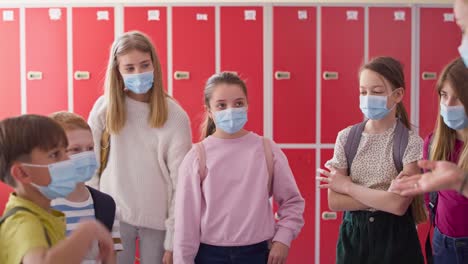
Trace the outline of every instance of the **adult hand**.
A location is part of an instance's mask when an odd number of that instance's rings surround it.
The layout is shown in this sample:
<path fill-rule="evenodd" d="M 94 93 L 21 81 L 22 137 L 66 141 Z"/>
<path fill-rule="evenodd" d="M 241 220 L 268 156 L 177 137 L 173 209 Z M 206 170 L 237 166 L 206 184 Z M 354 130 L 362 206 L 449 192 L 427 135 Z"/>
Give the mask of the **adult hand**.
<path fill-rule="evenodd" d="M 418 162 L 418 166 L 429 171 L 423 174 L 417 174 L 412 176 L 397 180 L 393 189 L 402 193 L 402 195 L 411 196 L 428 192 L 450 189 L 458 191 L 460 188 L 463 181 L 463 170 L 453 163 L 446 161 L 433 161 L 423 160 Z"/>

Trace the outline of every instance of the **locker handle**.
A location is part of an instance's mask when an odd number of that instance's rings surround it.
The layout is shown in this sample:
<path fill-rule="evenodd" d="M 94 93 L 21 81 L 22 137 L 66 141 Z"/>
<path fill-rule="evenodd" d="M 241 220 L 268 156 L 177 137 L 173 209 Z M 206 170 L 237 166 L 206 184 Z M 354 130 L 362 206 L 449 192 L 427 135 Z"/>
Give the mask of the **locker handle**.
<path fill-rule="evenodd" d="M 422 79 L 425 80 L 436 80 L 437 78 L 437 73 L 435 72 L 423 72 L 422 75 Z"/>
<path fill-rule="evenodd" d="M 324 211 L 322 214 L 322 220 L 336 220 L 337 218 L 337 213 L 335 212 Z"/>
<path fill-rule="evenodd" d="M 177 80 L 186 80 L 190 78 L 190 73 L 185 71 L 175 71 L 174 74 L 174 79 Z"/>
<path fill-rule="evenodd" d="M 288 81 L 291 77 L 290 76 L 290 72 L 282 71 L 276 71 L 275 74 L 275 79 L 278 80 L 283 80 L 288 79 Z"/>
<path fill-rule="evenodd" d="M 30 80 L 42 80 L 42 72 L 36 71 L 28 71 L 27 75 L 27 79 Z"/>
<path fill-rule="evenodd" d="M 89 80 L 90 78 L 90 72 L 86 71 L 75 71 L 74 76 L 75 80 Z"/>
<path fill-rule="evenodd" d="M 323 74 L 323 79 L 326 80 L 337 80 L 339 77 L 339 73 L 337 72 L 333 72 L 325 71 Z"/>

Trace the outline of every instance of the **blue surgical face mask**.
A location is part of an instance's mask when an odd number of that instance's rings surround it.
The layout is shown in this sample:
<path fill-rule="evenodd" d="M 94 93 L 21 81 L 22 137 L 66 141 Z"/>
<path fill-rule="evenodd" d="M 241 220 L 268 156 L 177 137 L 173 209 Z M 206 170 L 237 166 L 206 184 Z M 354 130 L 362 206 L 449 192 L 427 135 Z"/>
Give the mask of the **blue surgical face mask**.
<path fill-rule="evenodd" d="M 96 158 L 94 151 L 86 151 L 77 154 L 71 155 L 70 158 L 73 162 L 75 165 L 77 172 L 77 181 L 80 182 L 86 182 L 90 180 L 94 175 L 96 171 L 98 166 Z"/>
<path fill-rule="evenodd" d="M 51 200 L 58 198 L 65 198 L 74 191 L 76 186 L 79 181 L 77 177 L 78 173 L 77 167 L 72 159 L 67 160 L 47 165 L 42 165 L 23 163 L 23 166 L 48 168 L 51 179 L 50 184 L 46 186 L 42 186 L 32 183 L 31 184 L 35 187 L 46 197 Z"/>
<path fill-rule="evenodd" d="M 461 44 L 458 48 L 459 53 L 464 62 L 465 66 L 468 67 L 468 34 L 467 36 L 463 36 Z"/>
<path fill-rule="evenodd" d="M 464 106 L 460 105 L 456 106 L 447 106 L 441 103 L 440 106 L 440 113 L 443 118 L 445 124 L 450 128 L 456 130 L 460 130 L 465 128 L 468 127 L 468 118 L 466 114 Z"/>
<path fill-rule="evenodd" d="M 396 105 L 396 104 L 390 109 L 387 108 L 387 96 L 366 95 L 366 96 L 361 95 L 360 98 L 360 108 L 363 114 L 369 119 L 374 120 L 378 120 L 382 119 L 388 115 L 393 109 Z"/>
<path fill-rule="evenodd" d="M 214 113 L 215 122 L 217 127 L 218 128 L 229 134 L 233 134 L 239 131 L 243 128 L 247 121 L 247 108 L 229 108 L 224 110 L 215 112 Z"/>
<path fill-rule="evenodd" d="M 124 80 L 125 87 L 129 90 L 136 94 L 144 94 L 148 92 L 153 86 L 154 80 L 154 72 L 152 71 L 142 73 L 138 74 L 122 74 L 122 76 Z"/>

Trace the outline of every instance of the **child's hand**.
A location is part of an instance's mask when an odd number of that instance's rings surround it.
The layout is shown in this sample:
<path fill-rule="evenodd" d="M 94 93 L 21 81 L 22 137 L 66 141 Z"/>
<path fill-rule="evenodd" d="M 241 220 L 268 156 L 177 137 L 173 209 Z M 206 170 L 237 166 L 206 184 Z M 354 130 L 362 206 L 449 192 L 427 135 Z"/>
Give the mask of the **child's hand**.
<path fill-rule="evenodd" d="M 173 252 L 171 251 L 165 251 L 162 261 L 163 264 L 173 264 Z"/>
<path fill-rule="evenodd" d="M 287 255 L 288 257 L 289 247 L 282 243 L 275 241 L 272 245 L 269 255 L 268 262 L 268 264 L 282 264 L 286 263 Z"/>
<path fill-rule="evenodd" d="M 97 224 L 96 240 L 98 240 L 99 244 L 99 259 L 103 261 L 103 262 L 107 262 L 113 256 L 114 252 L 113 247 L 114 249 L 114 244 L 110 233 L 105 226 L 98 222 L 96 222 Z"/>
<path fill-rule="evenodd" d="M 318 187 L 322 189 L 327 188 L 332 190 L 335 192 L 343 194 L 347 194 L 350 187 L 353 183 L 350 176 L 339 174 L 334 168 L 330 171 L 325 170 L 321 169 L 316 170 L 321 174 L 324 176 L 320 177 L 315 178 L 322 183 L 322 184 Z"/>
<path fill-rule="evenodd" d="M 391 192 L 400 195 L 401 195 L 401 191 L 395 188 L 396 184 L 397 183 L 402 179 L 406 177 L 408 177 L 409 176 L 402 171 L 395 179 L 391 181 L 391 184 L 388 190 L 386 191 Z"/>
<path fill-rule="evenodd" d="M 100 260 L 106 263 L 111 259 L 114 253 L 113 247 L 114 247 L 112 238 L 110 233 L 105 226 L 96 220 L 88 221 L 82 223 L 90 232 L 88 233 L 92 235 L 93 240 L 97 241 L 99 246 L 99 254 L 96 260 Z"/>

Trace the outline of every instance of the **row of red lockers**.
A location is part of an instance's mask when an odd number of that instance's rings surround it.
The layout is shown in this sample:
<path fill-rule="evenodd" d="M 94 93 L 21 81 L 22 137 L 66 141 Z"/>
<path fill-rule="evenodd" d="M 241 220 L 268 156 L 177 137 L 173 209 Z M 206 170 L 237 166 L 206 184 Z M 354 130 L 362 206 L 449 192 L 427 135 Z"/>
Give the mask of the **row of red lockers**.
<path fill-rule="evenodd" d="M 421 135 L 425 135 L 433 126 L 437 111 L 437 99 L 434 87 L 437 75 L 445 64 L 457 55 L 456 49 L 461 35 L 450 8 L 419 7 L 305 6 L 276 6 L 272 8 L 272 16 L 267 15 L 267 8 L 261 6 L 123 7 L 123 19 L 116 19 L 115 7 L 29 8 L 14 8 L 0 9 L 0 60 L 0 118 L 23 112 L 45 114 L 69 108 L 86 117 L 93 103 L 102 92 L 102 85 L 110 46 L 115 36 L 116 23 L 120 23 L 125 31 L 136 29 L 145 32 L 152 38 L 162 62 L 164 83 L 168 85 L 167 70 L 171 72 L 172 94 L 191 116 L 195 141 L 202 111 L 202 95 L 203 83 L 216 69 L 216 8 L 219 8 L 220 56 L 220 70 L 235 71 L 247 81 L 250 103 L 248 128 L 260 133 L 264 133 L 264 92 L 271 90 L 273 94 L 272 109 L 273 125 L 270 129 L 276 142 L 284 144 L 333 144 L 338 130 L 363 119 L 358 107 L 357 72 L 365 57 L 384 55 L 393 56 L 404 62 L 407 87 L 405 102 L 408 109 L 419 105 L 415 112 L 418 118 Z M 289 262 L 294 264 L 313 263 L 320 251 L 319 263 L 333 263 L 340 215 L 334 220 L 322 219 L 321 214 L 327 211 L 326 192 L 321 192 L 320 213 L 316 215 L 316 197 L 315 168 L 331 157 L 333 149 L 297 149 L 293 147 L 285 149 L 300 188 L 306 200 L 306 226 L 293 245 Z M 266 87 L 264 77 L 264 56 L 271 56 L 273 64 L 272 81 L 274 87 Z M 272 54 L 264 54 L 265 41 L 272 42 Z M 320 221 L 320 244 L 316 243 L 316 221 Z M 6 199 L 6 188 L 1 186 L 0 199 Z M 21 43 L 24 43 L 24 64 L 21 64 Z M 21 21 L 23 15 L 25 35 L 20 35 Z M 411 99 L 411 89 L 415 89 L 419 98 Z M 273 34 L 263 35 L 270 24 Z M 70 46 L 72 62 L 68 61 L 67 53 Z M 319 123 L 316 118 L 318 108 L 321 112 Z M 421 239 L 428 228 L 421 228 Z M 317 139 L 317 125 L 321 135 Z M 71 39 L 66 35 L 71 28 Z M 71 80 L 73 89 L 67 89 Z M 419 82 L 419 89 L 412 85 Z M 172 56 L 168 56 L 168 50 L 172 50 Z M 317 107 L 317 95 L 321 96 Z"/>

